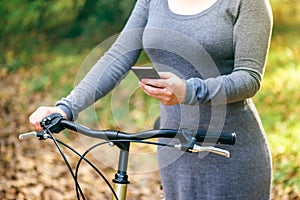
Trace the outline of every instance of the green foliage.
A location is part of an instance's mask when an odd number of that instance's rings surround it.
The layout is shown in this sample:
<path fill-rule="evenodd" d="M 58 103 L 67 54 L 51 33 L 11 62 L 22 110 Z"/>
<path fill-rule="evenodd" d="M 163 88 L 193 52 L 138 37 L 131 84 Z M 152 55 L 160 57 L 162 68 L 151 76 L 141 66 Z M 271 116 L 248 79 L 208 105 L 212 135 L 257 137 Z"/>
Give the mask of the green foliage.
<path fill-rule="evenodd" d="M 298 37 L 300 29 L 300 14 L 299 16 L 300 7 L 296 0 L 286 0 L 282 1 L 272 0 L 274 15 L 274 27 L 273 36 L 267 66 L 261 92 L 254 98 L 264 124 L 271 147 L 273 159 L 273 183 L 275 199 L 299 199 L 300 183 L 299 164 L 300 156 L 299 150 L 300 146 L 300 126 L 298 122 L 300 121 L 300 92 L 300 80 L 299 76 L 300 72 L 300 41 Z"/>
<path fill-rule="evenodd" d="M 275 15 L 275 23 L 273 36 L 266 70 L 262 88 L 255 98 L 256 103 L 269 139 L 273 157 L 273 166 L 274 170 L 273 175 L 274 188 L 277 199 L 283 198 L 284 194 L 280 194 L 282 189 L 285 194 L 292 194 L 290 199 L 298 199 L 294 195 L 299 194 L 300 188 L 300 175 L 299 171 L 300 163 L 299 143 L 300 139 L 300 126 L 298 122 L 300 121 L 300 92 L 300 80 L 299 76 L 300 72 L 300 40 L 297 38 L 300 30 L 300 18 L 296 16 L 292 17 L 299 20 L 288 20 L 289 18 L 282 19 L 281 16 L 291 16 L 297 6 L 284 4 L 286 5 L 282 7 L 282 11 L 290 8 L 290 13 L 283 13 L 279 15 Z M 287 1 L 281 2 L 280 5 L 287 3 Z M 286 21 L 283 23 L 278 23 L 281 21 Z M 298 6 L 298 12 L 300 10 Z"/>
<path fill-rule="evenodd" d="M 39 0 L 15 0 L 11 1 L 0 1 L 0 12 L 1 16 L 0 21 L 0 38 L 1 36 L 0 46 L 1 50 L 0 55 L 0 64 L 6 67 L 10 73 L 20 68 L 25 67 L 30 68 L 32 64 L 32 57 L 43 48 L 47 46 L 57 47 L 57 44 L 70 38 L 79 37 L 87 38 L 90 45 L 103 39 L 119 31 L 121 26 L 124 24 L 134 3 L 132 0 L 117 1 L 89 0 L 66 0 L 62 1 L 58 0 L 49 1 Z M 86 2 L 94 2 L 93 7 L 85 7 Z M 96 39 L 91 41 L 91 38 Z M 47 40 L 52 42 L 47 43 Z"/>
<path fill-rule="evenodd" d="M 298 0 L 270 0 L 271 2 L 272 7 L 274 16 L 275 24 L 280 24 L 294 22 L 299 22 L 300 18 L 299 9 L 300 11 L 300 5 Z"/>

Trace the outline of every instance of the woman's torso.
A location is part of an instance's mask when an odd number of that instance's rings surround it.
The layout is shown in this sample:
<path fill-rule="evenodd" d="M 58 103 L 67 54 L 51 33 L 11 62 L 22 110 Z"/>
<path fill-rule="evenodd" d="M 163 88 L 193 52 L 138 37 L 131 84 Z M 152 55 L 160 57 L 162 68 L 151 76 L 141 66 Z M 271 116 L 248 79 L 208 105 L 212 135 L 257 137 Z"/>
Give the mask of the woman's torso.
<path fill-rule="evenodd" d="M 186 79 L 197 77 L 204 79 L 229 74 L 234 70 L 234 50 L 233 31 L 235 20 L 237 13 L 233 2 L 225 0 L 216 2 L 211 6 L 200 13 L 189 15 L 185 15 L 177 14 L 171 11 L 167 0 L 151 0 L 149 3 L 148 18 L 143 37 L 143 45 L 146 52 L 157 69 L 161 71 L 172 71 L 180 77 Z M 162 128 L 189 128 L 212 129 L 223 129 L 231 118 L 239 118 L 242 113 L 238 111 L 251 110 L 247 113 L 253 113 L 254 106 L 247 106 L 249 101 L 245 101 L 233 103 L 229 105 L 215 105 L 213 102 L 208 104 L 192 106 L 183 105 L 167 106 L 161 105 Z"/>

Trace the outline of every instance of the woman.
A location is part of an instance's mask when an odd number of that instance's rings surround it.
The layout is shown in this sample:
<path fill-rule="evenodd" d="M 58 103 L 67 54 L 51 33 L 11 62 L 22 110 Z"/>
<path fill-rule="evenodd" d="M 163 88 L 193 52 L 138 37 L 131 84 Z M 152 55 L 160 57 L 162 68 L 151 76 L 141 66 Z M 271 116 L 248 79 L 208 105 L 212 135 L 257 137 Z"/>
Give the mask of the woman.
<path fill-rule="evenodd" d="M 270 40 L 272 25 L 272 15 L 268 0 L 138 0 L 132 13 L 126 25 L 117 40 L 105 55 L 100 59 L 76 88 L 65 98 L 57 102 L 56 107 L 39 107 L 30 117 L 30 122 L 37 130 L 41 129 L 39 121 L 46 116 L 54 112 L 60 113 L 68 119 L 73 120 L 77 118 L 79 112 L 109 92 L 136 61 L 140 53 L 141 49 L 145 49 L 154 66 L 160 71 L 161 80 L 144 79 L 139 84 L 142 90 L 150 96 L 158 99 L 161 103 L 161 128 L 169 128 L 176 129 L 180 128 L 201 129 L 236 132 L 238 140 L 233 147 L 220 146 L 231 151 L 231 158 L 227 159 L 213 154 L 195 154 L 183 153 L 168 149 L 158 149 L 160 172 L 165 199 L 169 200 L 222 199 L 269 199 L 271 182 L 271 159 L 268 146 L 260 119 L 251 98 L 256 94 L 260 87 Z M 163 142 L 172 142 L 164 138 Z"/>

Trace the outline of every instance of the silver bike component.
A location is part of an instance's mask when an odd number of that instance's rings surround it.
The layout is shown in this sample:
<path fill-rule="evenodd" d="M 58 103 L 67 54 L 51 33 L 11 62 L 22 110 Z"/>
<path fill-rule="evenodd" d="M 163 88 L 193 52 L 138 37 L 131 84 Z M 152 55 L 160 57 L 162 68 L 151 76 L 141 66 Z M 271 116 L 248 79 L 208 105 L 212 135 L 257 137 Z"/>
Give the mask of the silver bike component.
<path fill-rule="evenodd" d="M 230 157 L 230 153 L 229 151 L 214 147 L 210 146 L 201 146 L 194 144 L 193 149 L 189 149 L 190 152 L 209 152 L 217 154 L 228 158 Z M 180 144 L 176 144 L 178 145 L 174 145 L 174 147 L 180 150 L 182 150 L 182 145 Z"/>
<path fill-rule="evenodd" d="M 194 152 L 210 152 L 220 155 L 224 156 L 228 158 L 230 157 L 230 152 L 226 150 L 210 146 L 200 146 L 195 144 L 192 150 Z"/>
<path fill-rule="evenodd" d="M 37 137 L 37 132 L 33 132 L 35 131 L 27 133 L 21 134 L 20 134 L 18 138 L 20 139 L 18 140 L 22 140 L 29 139 Z"/>
<path fill-rule="evenodd" d="M 112 142 L 110 142 L 107 144 L 111 147 L 114 147 L 116 145 Z"/>
<path fill-rule="evenodd" d="M 32 132 L 21 134 L 20 134 L 18 138 L 19 138 L 19 140 L 31 139 L 34 138 L 38 137 L 40 139 L 46 139 L 52 137 L 44 131 L 45 132 L 36 132 L 34 131 Z"/>
<path fill-rule="evenodd" d="M 43 138 L 45 139 L 50 138 L 50 135 L 48 134 L 43 134 Z"/>

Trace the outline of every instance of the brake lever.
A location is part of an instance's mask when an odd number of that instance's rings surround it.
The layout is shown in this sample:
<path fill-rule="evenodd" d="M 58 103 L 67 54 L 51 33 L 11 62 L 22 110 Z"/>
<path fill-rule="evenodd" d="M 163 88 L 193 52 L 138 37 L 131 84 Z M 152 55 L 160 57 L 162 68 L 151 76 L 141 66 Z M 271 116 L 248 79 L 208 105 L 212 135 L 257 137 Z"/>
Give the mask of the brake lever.
<path fill-rule="evenodd" d="M 211 146 L 200 146 L 196 144 L 194 144 L 193 147 L 188 149 L 187 152 L 195 153 L 200 152 L 209 152 L 213 153 L 229 158 L 230 156 L 230 152 L 226 150 L 218 148 Z M 174 147 L 180 150 L 183 150 L 183 146 L 180 144 L 176 145 Z"/>
<path fill-rule="evenodd" d="M 47 132 L 47 130 L 43 130 L 39 132 L 31 131 L 33 132 L 31 132 L 20 134 L 18 138 L 20 139 L 18 140 L 24 140 L 34 138 L 39 138 L 39 140 L 44 140 L 50 137 L 50 136 Z"/>
<path fill-rule="evenodd" d="M 209 152 L 213 153 L 229 158 L 230 156 L 230 152 L 226 150 L 218 148 L 211 146 L 200 146 L 196 144 L 194 144 L 193 148 L 190 150 L 193 152 Z"/>
<path fill-rule="evenodd" d="M 33 131 L 31 132 L 20 134 L 18 138 L 20 139 L 18 140 L 24 140 L 33 138 L 37 137 L 37 132 Z"/>

